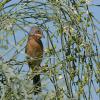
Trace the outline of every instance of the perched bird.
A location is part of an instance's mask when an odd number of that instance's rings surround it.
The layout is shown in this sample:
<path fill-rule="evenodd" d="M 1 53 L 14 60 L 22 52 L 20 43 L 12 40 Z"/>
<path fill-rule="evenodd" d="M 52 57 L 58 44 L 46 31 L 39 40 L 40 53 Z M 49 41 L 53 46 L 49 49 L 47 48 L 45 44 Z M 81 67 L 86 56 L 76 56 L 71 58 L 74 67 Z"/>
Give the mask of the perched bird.
<path fill-rule="evenodd" d="M 32 70 L 34 76 L 33 77 L 33 84 L 35 88 L 33 89 L 35 89 L 34 92 L 35 95 L 39 93 L 40 91 L 41 93 L 41 86 L 40 73 L 36 73 L 35 75 L 35 72 L 39 72 L 38 71 L 40 67 L 41 61 L 42 63 L 43 53 L 43 45 L 41 39 L 43 35 L 43 33 L 41 29 L 39 27 L 35 26 L 33 27 L 32 27 L 30 32 L 29 35 L 27 43 L 25 50 L 25 53 L 28 55 L 27 60 L 29 66 Z"/>

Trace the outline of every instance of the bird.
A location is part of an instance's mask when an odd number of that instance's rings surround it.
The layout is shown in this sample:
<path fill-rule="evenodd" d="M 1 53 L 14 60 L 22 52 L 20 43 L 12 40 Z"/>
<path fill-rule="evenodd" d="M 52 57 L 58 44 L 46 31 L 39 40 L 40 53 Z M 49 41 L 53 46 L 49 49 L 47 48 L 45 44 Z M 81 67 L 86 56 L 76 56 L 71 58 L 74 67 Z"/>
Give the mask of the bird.
<path fill-rule="evenodd" d="M 41 61 L 42 63 L 43 53 L 43 44 L 41 40 L 42 36 L 43 38 L 43 33 L 41 29 L 37 26 L 33 26 L 30 31 L 29 34 L 27 43 L 25 48 L 25 52 L 27 55 L 27 60 L 29 68 L 31 68 L 33 73 L 33 79 L 34 91 L 34 95 L 36 95 L 40 93 L 41 91 L 41 84 L 40 73 L 35 74 L 36 71 L 37 73 L 40 67 Z"/>

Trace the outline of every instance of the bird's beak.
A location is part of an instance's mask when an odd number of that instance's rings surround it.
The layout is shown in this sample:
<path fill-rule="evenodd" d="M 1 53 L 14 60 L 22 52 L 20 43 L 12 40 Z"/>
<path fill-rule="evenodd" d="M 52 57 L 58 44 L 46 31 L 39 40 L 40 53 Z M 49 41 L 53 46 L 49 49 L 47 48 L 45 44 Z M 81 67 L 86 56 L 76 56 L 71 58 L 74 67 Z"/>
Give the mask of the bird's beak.
<path fill-rule="evenodd" d="M 35 34 L 35 36 L 42 38 L 43 37 L 44 38 L 46 37 L 42 34 Z"/>

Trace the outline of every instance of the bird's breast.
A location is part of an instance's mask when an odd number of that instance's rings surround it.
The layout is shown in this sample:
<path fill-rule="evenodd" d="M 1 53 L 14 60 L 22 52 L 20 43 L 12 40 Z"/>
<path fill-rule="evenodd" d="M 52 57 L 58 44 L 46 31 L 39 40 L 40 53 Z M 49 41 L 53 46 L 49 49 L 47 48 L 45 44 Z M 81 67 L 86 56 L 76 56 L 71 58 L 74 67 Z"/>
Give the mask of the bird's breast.
<path fill-rule="evenodd" d="M 37 58 L 41 57 L 42 59 L 43 51 L 43 46 L 41 40 L 39 40 L 39 42 L 33 39 L 30 39 L 27 44 L 26 48 L 27 48 L 26 52 L 30 57 L 35 58 L 36 57 Z"/>

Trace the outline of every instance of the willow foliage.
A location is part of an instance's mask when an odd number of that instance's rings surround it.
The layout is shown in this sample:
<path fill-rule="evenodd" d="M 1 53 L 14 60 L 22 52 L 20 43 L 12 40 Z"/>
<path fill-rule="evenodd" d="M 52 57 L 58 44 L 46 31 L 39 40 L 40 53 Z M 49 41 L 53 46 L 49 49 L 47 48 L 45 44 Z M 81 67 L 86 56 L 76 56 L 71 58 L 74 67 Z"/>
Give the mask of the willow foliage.
<path fill-rule="evenodd" d="M 39 100 L 83 100 L 81 99 L 88 100 L 95 100 L 96 97 L 99 100 L 100 96 L 100 53 L 99 49 L 100 45 L 100 41 L 98 32 L 100 31 L 99 27 L 97 25 L 100 23 L 93 14 L 90 7 L 100 6 L 99 5 L 95 5 L 89 0 L 14 0 L 16 1 L 8 0 L 4 0 L 0 2 L 0 96 L 1 100 L 35 100 L 36 98 Z M 39 95 L 35 96 L 33 94 L 34 90 L 34 86 L 32 84 L 32 74 L 28 67 L 26 59 L 24 50 L 26 43 L 28 34 L 30 27 L 35 25 L 41 27 L 44 32 L 45 38 L 46 39 L 42 39 L 44 47 L 44 55 L 43 62 L 41 65 L 41 69 L 39 69 L 38 73 L 41 73 L 42 89 L 43 91 Z"/>

